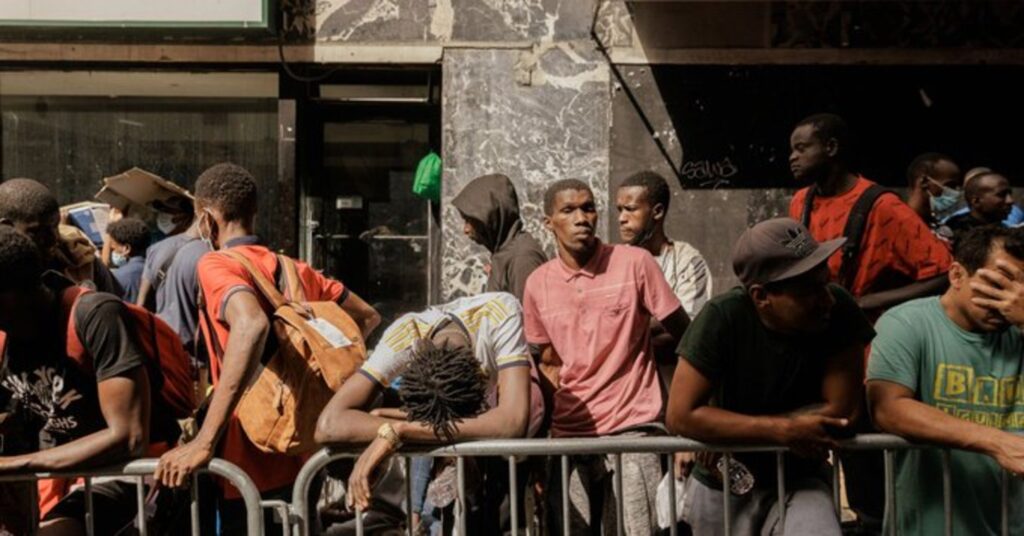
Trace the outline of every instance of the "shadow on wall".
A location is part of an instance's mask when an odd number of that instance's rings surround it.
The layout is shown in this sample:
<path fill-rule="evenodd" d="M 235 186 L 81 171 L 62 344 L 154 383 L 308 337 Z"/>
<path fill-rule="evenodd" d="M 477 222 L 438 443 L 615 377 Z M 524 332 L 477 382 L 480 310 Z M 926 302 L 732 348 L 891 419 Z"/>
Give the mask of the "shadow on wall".
<path fill-rule="evenodd" d="M 787 212 L 789 197 L 796 187 L 788 168 L 788 138 L 795 123 L 814 112 L 835 112 L 847 119 L 856 140 L 854 169 L 890 188 L 904 188 L 906 167 L 915 156 L 928 150 L 948 153 L 964 168 L 982 165 L 1001 170 L 1013 180 L 1024 175 L 1024 165 L 1016 157 L 1015 139 L 1001 134 L 1024 122 L 1024 110 L 1016 105 L 1018 88 L 1004 81 L 1018 79 L 1024 68 L 1009 66 L 784 66 L 733 67 L 725 66 L 622 66 L 621 70 L 632 94 L 657 132 L 657 139 L 650 135 L 624 88 L 613 89 L 613 123 L 610 150 L 612 186 L 639 169 L 654 169 L 672 180 L 673 202 L 667 224 L 669 235 L 689 242 L 703 252 L 712 268 L 716 294 L 726 290 L 735 282 L 729 262 L 732 244 L 746 226 Z"/>

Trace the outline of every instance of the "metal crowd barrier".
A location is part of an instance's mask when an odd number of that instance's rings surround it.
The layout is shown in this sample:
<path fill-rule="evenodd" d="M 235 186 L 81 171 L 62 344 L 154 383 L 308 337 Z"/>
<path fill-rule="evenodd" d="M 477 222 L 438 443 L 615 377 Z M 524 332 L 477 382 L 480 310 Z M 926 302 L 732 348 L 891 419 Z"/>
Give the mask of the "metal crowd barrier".
<path fill-rule="evenodd" d="M 93 477 L 130 476 L 137 477 L 137 486 L 136 501 L 138 511 L 137 518 L 140 536 L 146 536 L 148 532 L 145 520 L 145 492 L 143 486 L 143 478 L 154 474 L 158 462 L 158 458 L 147 458 L 130 461 L 124 464 L 91 470 L 12 475 L 0 476 L 0 482 L 39 480 L 51 478 L 85 478 L 86 535 L 94 536 L 94 516 L 92 500 L 91 482 Z M 199 473 L 208 473 L 224 478 L 240 491 L 246 510 L 246 519 L 249 536 L 262 536 L 264 529 L 260 494 L 249 476 L 234 464 L 220 459 L 213 459 L 205 468 L 192 475 L 191 502 L 190 506 L 192 534 L 200 535 L 198 486 L 197 479 Z M 266 507 L 274 507 L 278 505 L 267 504 Z"/>
<path fill-rule="evenodd" d="M 561 480 L 562 534 L 570 535 L 569 473 L 571 455 L 615 455 L 614 488 L 622 490 L 622 453 L 654 453 L 668 456 L 669 471 L 673 467 L 671 454 L 678 452 L 696 452 L 707 451 L 724 453 L 723 480 L 727 482 L 731 454 L 746 452 L 776 452 L 777 492 L 781 505 L 779 527 L 785 527 L 785 490 L 783 447 L 743 445 L 724 446 L 708 444 L 677 437 L 600 437 L 587 439 L 577 438 L 493 440 L 467 442 L 429 450 L 403 449 L 398 455 L 404 457 L 406 462 L 405 509 L 407 534 L 413 535 L 408 461 L 410 457 L 456 458 L 458 493 L 455 503 L 456 523 L 460 535 L 466 535 L 464 459 L 468 457 L 499 456 L 508 458 L 511 512 L 516 512 L 519 503 L 516 468 L 517 457 L 532 456 L 555 456 L 561 459 Z M 896 509 L 894 451 L 941 448 L 930 445 L 912 443 L 893 435 L 883 434 L 865 434 L 840 442 L 839 451 L 883 451 L 885 466 L 885 523 L 888 534 L 896 535 L 897 522 L 893 519 Z M 331 462 L 339 459 L 359 457 L 360 451 L 325 448 L 313 455 L 302 468 L 294 484 L 291 517 L 295 534 L 309 536 L 312 513 L 308 501 L 310 488 L 316 475 Z M 942 449 L 943 497 L 946 536 L 953 535 L 952 494 L 949 449 Z M 1004 470 L 1002 480 L 1002 506 L 1001 535 L 1009 536 L 1008 477 Z M 832 497 L 836 515 L 840 516 L 839 463 L 832 463 Z M 723 521 L 725 535 L 731 534 L 731 493 L 723 493 L 724 509 Z M 617 535 L 624 535 L 623 494 L 617 493 Z M 669 486 L 672 521 L 677 519 L 675 485 Z M 361 512 L 357 510 L 355 517 L 357 536 L 364 534 Z M 512 535 L 520 534 L 517 516 L 511 515 Z M 669 528 L 671 536 L 676 536 L 676 522 Z"/>

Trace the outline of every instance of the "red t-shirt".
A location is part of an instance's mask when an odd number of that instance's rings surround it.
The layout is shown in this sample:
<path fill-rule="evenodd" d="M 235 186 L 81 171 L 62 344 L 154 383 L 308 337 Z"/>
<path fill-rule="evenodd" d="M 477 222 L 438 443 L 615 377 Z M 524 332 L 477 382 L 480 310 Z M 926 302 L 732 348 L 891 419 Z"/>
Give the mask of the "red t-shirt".
<path fill-rule="evenodd" d="M 237 292 L 252 292 L 257 296 L 264 310 L 271 314 L 271 306 L 259 293 L 249 273 L 236 261 L 224 255 L 212 253 L 201 258 L 197 268 L 198 279 L 205 302 L 206 313 L 211 320 L 214 331 L 221 348 L 227 348 L 230 331 L 224 315 L 228 299 Z M 236 417 L 232 415 L 216 455 L 235 464 L 248 474 L 261 492 L 277 489 L 292 484 L 305 460 L 303 457 L 264 453 L 249 441 Z M 327 278 L 304 263 L 296 261 L 296 265 L 308 301 L 338 301 L 345 293 L 345 287 L 339 282 Z M 231 247 L 232 251 L 243 254 L 273 282 L 278 263 L 276 254 L 265 247 L 252 244 L 254 240 L 245 240 L 246 245 Z M 211 357 L 212 386 L 217 387 L 223 365 L 219 358 Z M 216 356 L 206 324 L 201 323 L 210 356 Z M 226 486 L 225 492 L 226 498 L 237 498 L 241 495 L 232 487 Z"/>
<path fill-rule="evenodd" d="M 897 196 L 887 194 L 879 197 L 870 211 L 859 252 L 858 270 L 849 291 L 856 297 L 901 287 L 914 282 L 932 278 L 949 270 L 952 260 L 949 250 L 930 230 L 917 214 Z M 848 217 L 860 195 L 875 183 L 859 176 L 854 187 L 844 194 L 828 197 L 818 196 L 814 199 L 809 229 L 813 237 L 820 242 L 843 236 Z M 800 221 L 805 199 L 809 188 L 802 188 L 792 199 L 789 212 L 791 218 Z M 842 259 L 840 250 L 827 261 L 833 278 L 837 281 Z"/>

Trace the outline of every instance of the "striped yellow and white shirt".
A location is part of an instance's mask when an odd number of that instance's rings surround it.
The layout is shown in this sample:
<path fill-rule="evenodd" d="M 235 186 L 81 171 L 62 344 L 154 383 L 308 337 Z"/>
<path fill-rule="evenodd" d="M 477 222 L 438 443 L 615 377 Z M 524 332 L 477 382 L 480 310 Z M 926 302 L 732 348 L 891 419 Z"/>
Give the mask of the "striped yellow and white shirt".
<path fill-rule="evenodd" d="M 469 333 L 473 347 L 473 352 L 488 380 L 488 407 L 496 407 L 498 375 L 502 369 L 521 366 L 530 367 L 532 376 L 536 380 L 536 372 L 532 364 L 523 329 L 522 307 L 512 294 L 495 292 L 458 299 L 448 303 L 433 306 L 421 312 L 409 313 L 402 316 L 389 326 L 360 372 L 383 387 L 387 386 L 402 374 L 411 360 L 411 348 L 415 340 L 429 337 L 436 327 L 448 320 L 456 321 Z M 537 382 L 533 380 L 531 395 L 531 432 L 535 430 L 543 416 L 543 403 Z"/>

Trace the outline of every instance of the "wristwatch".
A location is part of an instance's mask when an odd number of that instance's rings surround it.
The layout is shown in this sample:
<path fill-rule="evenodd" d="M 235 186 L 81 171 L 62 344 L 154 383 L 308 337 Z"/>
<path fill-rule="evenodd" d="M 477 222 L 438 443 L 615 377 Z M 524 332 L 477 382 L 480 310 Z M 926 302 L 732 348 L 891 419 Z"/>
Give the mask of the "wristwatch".
<path fill-rule="evenodd" d="M 391 423 L 384 423 L 377 429 L 377 437 L 386 440 L 395 451 L 401 448 L 402 444 L 401 438 L 394 428 Z"/>

